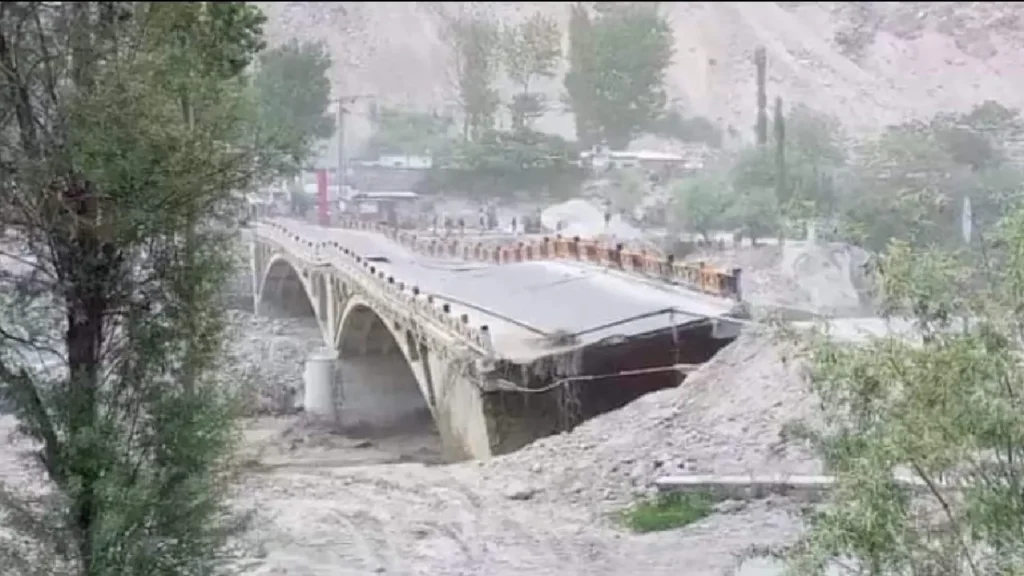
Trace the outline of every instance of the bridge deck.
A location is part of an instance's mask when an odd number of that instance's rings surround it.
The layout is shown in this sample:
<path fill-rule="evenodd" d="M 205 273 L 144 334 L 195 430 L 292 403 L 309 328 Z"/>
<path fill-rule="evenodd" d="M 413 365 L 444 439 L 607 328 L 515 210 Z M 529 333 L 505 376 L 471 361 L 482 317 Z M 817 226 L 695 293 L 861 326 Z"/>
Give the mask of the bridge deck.
<path fill-rule="evenodd" d="M 386 258 L 374 263 L 380 270 L 443 301 L 448 301 L 454 313 L 469 315 L 472 325 L 487 324 L 491 330 L 495 350 L 504 358 L 527 360 L 550 353 L 549 337 L 553 334 L 575 334 L 580 344 L 588 344 L 612 337 L 637 335 L 701 319 L 720 317 L 735 309 L 735 301 L 698 293 L 682 287 L 641 278 L 591 264 L 569 261 L 534 261 L 498 265 L 427 257 L 376 233 L 364 231 L 321 227 L 289 221 L 288 227 L 313 240 L 336 241 L 366 258 Z"/>

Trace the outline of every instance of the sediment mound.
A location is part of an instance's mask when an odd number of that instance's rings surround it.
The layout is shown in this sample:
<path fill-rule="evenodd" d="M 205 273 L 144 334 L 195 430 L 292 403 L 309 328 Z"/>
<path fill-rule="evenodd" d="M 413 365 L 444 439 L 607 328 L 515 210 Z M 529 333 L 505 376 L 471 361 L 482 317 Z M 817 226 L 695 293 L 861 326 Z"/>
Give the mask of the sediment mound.
<path fill-rule="evenodd" d="M 803 375 L 803 365 L 794 348 L 752 328 L 692 375 L 680 387 L 649 394 L 614 412 L 594 418 L 569 433 L 542 439 L 518 452 L 483 464 L 496 479 L 516 477 L 541 495 L 589 506 L 615 506 L 635 492 L 645 492 L 656 477 L 681 473 L 700 474 L 819 474 L 821 465 L 806 446 L 786 442 L 780 435 L 787 423 L 814 417 L 817 404 Z"/>

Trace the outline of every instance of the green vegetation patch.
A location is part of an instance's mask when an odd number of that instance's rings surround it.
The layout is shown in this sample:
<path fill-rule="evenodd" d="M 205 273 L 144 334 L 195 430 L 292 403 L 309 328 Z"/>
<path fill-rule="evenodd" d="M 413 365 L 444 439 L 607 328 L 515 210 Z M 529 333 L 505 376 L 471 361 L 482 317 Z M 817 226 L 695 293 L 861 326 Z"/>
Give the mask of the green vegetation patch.
<path fill-rule="evenodd" d="M 623 524 L 631 530 L 638 533 L 656 532 L 684 527 L 710 515 L 713 509 L 713 501 L 709 493 L 667 493 L 640 500 L 618 514 Z"/>

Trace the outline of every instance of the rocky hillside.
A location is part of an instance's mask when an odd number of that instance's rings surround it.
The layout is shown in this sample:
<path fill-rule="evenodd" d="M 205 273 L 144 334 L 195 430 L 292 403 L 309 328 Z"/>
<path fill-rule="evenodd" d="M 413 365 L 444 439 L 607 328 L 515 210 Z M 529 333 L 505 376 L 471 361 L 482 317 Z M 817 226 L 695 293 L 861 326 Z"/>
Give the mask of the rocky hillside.
<path fill-rule="evenodd" d="M 870 131 L 884 125 L 945 110 L 963 110 L 989 98 L 1018 108 L 1024 105 L 1024 32 L 1021 26 L 1024 4 L 993 2 L 911 2 L 889 3 L 845 2 L 681 3 L 663 3 L 675 31 L 676 57 L 669 75 L 670 90 L 689 113 L 704 115 L 719 123 L 735 140 L 751 138 L 755 107 L 752 55 L 756 45 L 765 45 L 769 57 L 769 95 L 781 95 L 790 103 L 799 102 L 840 117 L 857 131 Z M 337 60 L 333 80 L 341 93 L 373 94 L 381 101 L 427 108 L 451 106 L 454 101 L 446 47 L 433 3 L 350 2 L 330 3 L 281 3 L 262 3 L 270 18 L 269 29 L 272 44 L 294 36 L 328 41 Z M 495 2 L 491 3 L 445 3 L 483 5 L 500 20 L 511 21 L 538 10 L 568 21 L 568 3 Z M 560 110 L 550 113 L 540 125 L 545 130 L 572 135 L 572 116 Z M 359 141 L 369 127 L 357 111 L 351 123 L 352 140 Z M 563 91 L 558 80 L 547 88 L 555 98 Z"/>

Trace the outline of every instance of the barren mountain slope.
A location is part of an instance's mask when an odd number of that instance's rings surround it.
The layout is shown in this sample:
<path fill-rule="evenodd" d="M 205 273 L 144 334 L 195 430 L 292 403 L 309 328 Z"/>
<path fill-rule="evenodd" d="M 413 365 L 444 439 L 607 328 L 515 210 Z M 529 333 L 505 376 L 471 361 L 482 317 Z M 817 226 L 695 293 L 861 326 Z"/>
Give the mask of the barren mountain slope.
<path fill-rule="evenodd" d="M 864 131 L 909 118 L 929 116 L 938 111 L 964 109 L 989 98 L 1014 106 L 1024 106 L 1024 34 L 1019 26 L 1024 7 L 1015 3 L 937 3 L 683 2 L 663 4 L 677 36 L 675 62 L 669 74 L 670 89 L 689 112 L 709 116 L 740 139 L 750 139 L 755 111 L 752 53 L 756 45 L 765 45 L 769 57 L 769 96 L 781 95 L 790 103 L 803 103 L 838 116 L 856 130 Z M 270 16 L 269 29 L 272 44 L 294 36 L 323 39 L 330 44 L 337 61 L 333 81 L 346 94 L 373 94 L 381 101 L 434 109 L 454 105 L 453 84 L 435 2 L 291 3 L 260 3 Z M 511 21 L 538 10 L 567 22 L 568 3 L 496 2 L 492 3 L 443 3 L 490 11 L 500 20 Z M 540 127 L 567 135 L 572 134 L 572 117 L 562 111 L 553 111 Z M 357 111 L 351 125 L 352 139 L 358 141 L 368 127 Z M 549 83 L 548 90 L 555 101 L 562 91 L 560 80 Z"/>

